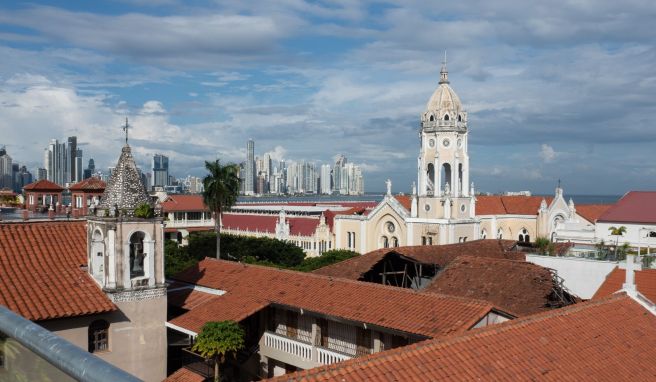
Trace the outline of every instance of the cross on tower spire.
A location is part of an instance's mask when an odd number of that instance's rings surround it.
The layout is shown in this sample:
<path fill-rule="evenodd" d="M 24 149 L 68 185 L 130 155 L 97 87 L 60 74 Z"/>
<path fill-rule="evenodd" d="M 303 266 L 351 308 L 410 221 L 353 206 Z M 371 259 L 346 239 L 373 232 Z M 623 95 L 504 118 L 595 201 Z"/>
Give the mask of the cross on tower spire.
<path fill-rule="evenodd" d="M 129 126 L 128 122 L 128 118 L 126 116 L 125 124 L 122 128 L 125 132 L 125 142 L 127 146 L 128 144 L 128 130 L 130 126 Z"/>

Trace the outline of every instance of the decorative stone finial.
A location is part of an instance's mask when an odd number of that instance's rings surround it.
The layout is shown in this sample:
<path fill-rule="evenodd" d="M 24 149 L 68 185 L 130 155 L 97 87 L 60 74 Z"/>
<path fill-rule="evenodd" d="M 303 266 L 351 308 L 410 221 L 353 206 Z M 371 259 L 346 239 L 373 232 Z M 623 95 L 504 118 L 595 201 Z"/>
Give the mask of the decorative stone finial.
<path fill-rule="evenodd" d="M 390 179 L 387 179 L 385 183 L 386 183 L 387 191 L 387 195 L 390 195 L 391 197 L 391 193 L 392 183 Z"/>
<path fill-rule="evenodd" d="M 416 184 L 413 180 L 412 187 L 412 195 L 415 196 L 417 195 L 417 189 Z"/>
<path fill-rule="evenodd" d="M 440 79 L 439 84 L 447 84 L 449 83 L 448 76 L 447 64 L 446 55 L 446 49 L 444 53 L 444 58 L 440 72 Z"/>

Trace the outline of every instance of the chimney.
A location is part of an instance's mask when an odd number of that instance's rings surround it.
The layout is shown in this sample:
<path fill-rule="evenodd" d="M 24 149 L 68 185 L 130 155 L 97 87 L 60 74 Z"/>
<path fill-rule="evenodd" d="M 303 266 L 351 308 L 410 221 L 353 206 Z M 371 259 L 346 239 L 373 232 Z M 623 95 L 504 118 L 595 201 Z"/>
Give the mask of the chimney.
<path fill-rule="evenodd" d="M 625 282 L 623 285 L 623 290 L 630 294 L 635 294 L 637 291 L 635 281 L 635 254 L 626 254 L 626 269 L 625 271 L 626 275 Z"/>

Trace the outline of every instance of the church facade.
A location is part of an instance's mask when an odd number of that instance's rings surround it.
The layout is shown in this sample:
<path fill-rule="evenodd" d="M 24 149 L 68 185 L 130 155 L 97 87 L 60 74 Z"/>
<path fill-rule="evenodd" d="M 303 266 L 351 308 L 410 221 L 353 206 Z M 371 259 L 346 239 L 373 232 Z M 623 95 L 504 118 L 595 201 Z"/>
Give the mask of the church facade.
<path fill-rule="evenodd" d="M 417 180 L 411 196 L 393 196 L 391 189 L 391 181 L 387 181 L 387 193 L 384 198 L 376 207 L 364 214 L 336 215 L 334 221 L 335 247 L 365 253 L 379 248 L 412 245 L 428 245 L 449 244 L 480 239 L 511 239 L 526 242 L 533 241 L 537 236 L 551 238 L 557 224 L 577 213 L 572 201 L 568 203 L 563 196 L 563 190 L 558 186 L 553 197 L 527 196 L 484 196 L 475 194 L 474 184 L 470 182 L 470 167 L 468 147 L 469 128 L 467 114 L 457 94 L 451 87 L 445 62 L 442 66 L 438 86 L 430 98 L 424 111 L 420 116 L 419 151 L 417 162 Z"/>

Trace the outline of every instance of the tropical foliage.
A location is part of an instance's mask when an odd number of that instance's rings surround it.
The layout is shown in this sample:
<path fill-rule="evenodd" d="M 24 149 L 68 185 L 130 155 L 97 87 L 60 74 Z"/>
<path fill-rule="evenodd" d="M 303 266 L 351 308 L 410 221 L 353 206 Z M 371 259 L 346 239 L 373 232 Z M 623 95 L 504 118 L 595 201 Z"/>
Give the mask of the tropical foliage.
<path fill-rule="evenodd" d="M 240 187 L 240 181 L 238 175 L 239 169 L 237 165 L 230 163 L 223 166 L 218 159 L 213 162 L 206 161 L 205 164 L 208 174 L 203 180 L 204 189 L 203 194 L 203 199 L 206 206 L 213 212 L 215 221 L 216 243 L 216 258 L 220 258 L 221 246 L 220 224 L 223 211 L 233 206 L 236 202 Z"/>
<path fill-rule="evenodd" d="M 149 204 L 145 203 L 143 203 L 136 208 L 134 212 L 134 216 L 140 218 L 144 218 L 148 219 L 153 218 L 154 214 L 154 210 L 153 209 Z"/>
<path fill-rule="evenodd" d="M 214 359 L 214 382 L 220 382 L 219 366 L 225 362 L 226 355 L 231 354 L 236 357 L 236 352 L 244 348 L 245 344 L 245 333 L 238 323 L 231 321 L 222 321 L 218 322 L 208 322 L 203 326 L 201 331 L 198 335 L 194 344 L 191 349 L 206 358 Z"/>

